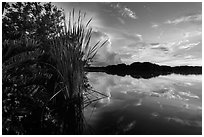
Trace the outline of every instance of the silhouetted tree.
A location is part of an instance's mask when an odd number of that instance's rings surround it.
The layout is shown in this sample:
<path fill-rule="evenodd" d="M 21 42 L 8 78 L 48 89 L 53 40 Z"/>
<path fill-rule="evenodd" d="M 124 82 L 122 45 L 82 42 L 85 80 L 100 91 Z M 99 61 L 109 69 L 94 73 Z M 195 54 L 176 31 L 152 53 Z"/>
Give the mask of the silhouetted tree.
<path fill-rule="evenodd" d="M 59 9 L 55 6 L 50 3 L 45 3 L 43 4 L 39 2 L 27 2 L 23 3 L 21 2 L 17 2 L 15 3 L 4 3 L 5 11 L 5 12 L 2 19 L 2 28 L 3 40 L 8 39 L 17 39 L 21 37 L 19 36 L 25 35 L 28 37 L 36 39 L 43 41 L 53 36 L 58 35 L 56 34 L 62 27 L 62 21 L 64 17 L 61 9 Z"/>
<path fill-rule="evenodd" d="M 51 134 L 56 133 L 57 129 L 52 122 L 53 118 L 49 118 L 46 125 L 46 130 L 43 130 L 45 127 L 42 127 L 43 110 L 45 110 L 46 103 L 53 94 L 53 79 L 57 80 L 54 71 L 45 65 L 39 64 L 39 62 L 49 62 L 48 52 L 44 52 L 50 47 L 46 43 L 50 38 L 55 37 L 62 27 L 64 17 L 61 10 L 50 3 L 28 2 L 24 3 L 19 2 L 15 3 L 7 3 L 3 3 L 2 30 L 3 39 L 2 37 L 2 89 L 2 97 L 2 124 L 3 134 Z M 51 115 L 47 114 L 48 118 Z"/>
<path fill-rule="evenodd" d="M 4 11 L 4 9 L 6 2 L 2 2 L 2 14 Z"/>
<path fill-rule="evenodd" d="M 86 74 L 83 69 L 89 65 L 95 55 L 100 44 L 98 43 L 91 48 L 89 44 L 92 31 L 88 26 L 91 20 L 84 26 L 81 13 L 79 11 L 79 16 L 75 22 L 74 19 L 74 9 L 71 15 L 70 13 L 68 28 L 65 25 L 64 17 L 62 11 L 50 3 L 43 3 L 30 2 L 22 3 L 18 2 L 16 3 L 6 3 L 5 8 L 5 13 L 2 22 L 3 26 L 2 57 L 2 107 L 2 130 L 3 134 L 81 134 L 84 128 L 83 121 L 83 107 L 90 104 L 92 100 L 84 98 L 84 96 L 90 96 L 91 92 L 90 93 L 91 88 L 86 77 Z M 102 44 L 103 46 L 106 41 Z"/>

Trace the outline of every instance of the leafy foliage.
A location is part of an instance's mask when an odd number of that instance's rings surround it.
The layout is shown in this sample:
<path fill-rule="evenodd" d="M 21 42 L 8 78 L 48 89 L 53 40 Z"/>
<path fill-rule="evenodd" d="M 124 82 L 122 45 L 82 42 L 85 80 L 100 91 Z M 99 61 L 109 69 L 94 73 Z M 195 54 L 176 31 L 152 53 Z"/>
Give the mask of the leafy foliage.
<path fill-rule="evenodd" d="M 69 15 L 68 26 L 67 24 L 61 10 L 59 10 L 50 3 L 40 4 L 42 3 L 14 3 L 10 4 L 6 4 L 6 12 L 3 18 L 3 43 L 2 47 L 3 57 L 2 72 L 3 110 L 3 134 L 81 134 L 84 129 L 84 125 L 83 108 L 88 105 L 93 101 L 99 99 L 96 97 L 91 99 L 91 95 L 95 94 L 102 96 L 104 95 L 92 89 L 88 82 L 84 68 L 85 67 L 89 66 L 99 47 L 100 42 L 96 43 L 94 46 L 90 47 L 89 42 L 90 42 L 92 29 L 88 26 L 91 20 L 90 20 L 84 25 L 80 11 L 79 16 L 75 21 L 74 18 L 74 11 Z M 106 41 L 101 44 L 102 47 Z"/>
<path fill-rule="evenodd" d="M 3 16 L 2 20 L 3 36 L 3 40 L 6 39 L 17 39 L 26 34 L 28 37 L 42 41 L 43 41 L 56 35 L 56 31 L 57 33 L 62 27 L 62 21 L 64 17 L 62 13 L 63 11 L 50 3 L 44 3 L 44 4 L 37 2 L 26 2 L 24 3 L 19 2 L 15 3 L 6 3 L 5 8 L 5 13 Z"/>

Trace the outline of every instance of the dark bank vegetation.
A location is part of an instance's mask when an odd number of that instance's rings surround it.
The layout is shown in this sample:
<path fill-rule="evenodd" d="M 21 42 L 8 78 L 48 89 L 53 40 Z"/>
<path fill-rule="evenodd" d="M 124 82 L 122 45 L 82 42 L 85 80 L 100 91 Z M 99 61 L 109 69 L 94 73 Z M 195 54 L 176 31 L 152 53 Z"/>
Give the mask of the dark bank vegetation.
<path fill-rule="evenodd" d="M 89 43 L 91 38 L 92 30 L 89 26 L 90 20 L 86 23 L 83 22 L 85 15 L 84 13 L 72 11 L 69 14 L 68 20 L 66 20 L 63 10 L 58 8 L 50 3 L 25 2 L 27 3 L 16 2 L 18 3 L 6 3 L 2 19 L 2 104 L 2 134 L 82 134 L 87 128 L 86 122 L 83 115 L 83 109 L 95 100 L 105 97 L 106 96 L 92 89 L 88 82 L 84 68 L 90 66 L 91 62 L 99 47 L 104 45 L 106 41 L 92 46 Z"/>
<path fill-rule="evenodd" d="M 198 66 L 176 66 L 174 67 L 162 65 L 161 66 L 159 65 L 148 62 L 135 62 L 129 65 L 123 64 L 114 65 L 110 65 L 105 67 L 92 67 L 86 68 L 86 71 L 93 72 L 105 72 L 108 74 L 110 74 L 122 76 L 130 75 L 131 76 L 134 78 L 149 78 L 156 77 L 160 75 L 168 75 L 173 73 L 176 74 L 186 75 L 195 74 L 197 75 L 202 74 L 202 67 Z"/>

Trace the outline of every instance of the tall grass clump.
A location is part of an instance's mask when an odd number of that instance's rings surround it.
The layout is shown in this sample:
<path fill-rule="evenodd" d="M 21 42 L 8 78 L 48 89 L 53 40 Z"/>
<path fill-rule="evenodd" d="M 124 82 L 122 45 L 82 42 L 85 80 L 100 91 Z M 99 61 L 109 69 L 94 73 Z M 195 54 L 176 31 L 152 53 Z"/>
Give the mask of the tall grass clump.
<path fill-rule="evenodd" d="M 87 128 L 83 113 L 83 109 L 93 102 L 105 97 L 103 94 L 92 89 L 88 82 L 87 73 L 83 70 L 90 65 L 99 48 L 104 45 L 107 41 L 100 41 L 92 46 L 90 44 L 92 32 L 92 28 L 89 26 L 91 19 L 84 23 L 85 15 L 79 12 L 76 18 L 75 14 L 74 10 L 69 13 L 68 20 L 62 20 L 64 24 L 56 29 L 55 35 L 48 37 L 42 41 L 37 39 L 31 38 L 26 34 L 24 34 L 19 38 L 14 40 L 10 39 L 4 40 L 2 43 L 2 100 L 2 128 L 3 134 L 83 134 L 83 131 Z"/>
<path fill-rule="evenodd" d="M 55 69 L 57 73 L 56 79 L 60 80 L 55 86 L 54 95 L 50 98 L 56 105 L 57 112 L 62 112 L 58 115 L 62 118 L 61 130 L 63 134 L 79 134 L 83 132 L 84 126 L 83 109 L 85 105 L 84 98 L 87 93 L 87 85 L 86 73 L 84 70 L 84 68 L 89 66 L 97 52 L 98 48 L 104 45 L 106 42 L 105 40 L 103 43 L 97 42 L 94 46 L 90 46 L 90 42 L 91 38 L 92 30 L 89 26 L 91 19 L 86 23 L 84 25 L 83 21 L 85 14 L 83 16 L 80 10 L 76 19 L 75 18 L 75 11 L 70 12 L 68 20 L 64 22 L 63 28 L 58 34 L 58 36 L 50 40 L 47 44 L 51 47 L 50 54 L 52 59 L 54 63 L 50 66 Z"/>

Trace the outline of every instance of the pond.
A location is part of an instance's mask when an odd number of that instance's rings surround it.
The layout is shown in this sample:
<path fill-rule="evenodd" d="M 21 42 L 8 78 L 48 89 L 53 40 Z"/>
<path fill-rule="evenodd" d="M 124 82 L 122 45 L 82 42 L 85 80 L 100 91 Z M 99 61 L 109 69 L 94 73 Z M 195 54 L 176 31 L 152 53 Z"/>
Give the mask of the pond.
<path fill-rule="evenodd" d="M 113 134 L 124 134 L 147 135 L 155 135 L 159 134 L 166 135 L 176 135 L 181 134 L 185 135 L 196 134 L 202 134 L 202 75 L 183 75 L 173 74 L 164 76 L 160 76 L 147 79 L 142 78 L 136 79 L 129 76 L 123 76 L 125 77 L 98 72 L 92 72 L 88 74 L 89 80 L 94 89 L 108 95 L 109 97 L 100 100 L 90 105 L 84 110 L 86 121 L 93 133 L 91 134 L 104 134 L 108 135 Z"/>

